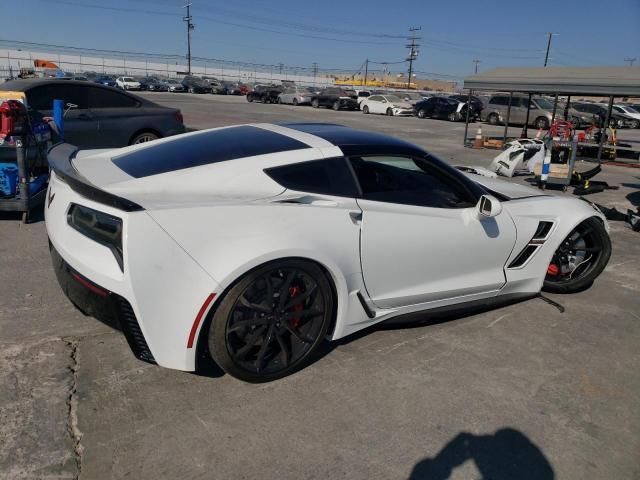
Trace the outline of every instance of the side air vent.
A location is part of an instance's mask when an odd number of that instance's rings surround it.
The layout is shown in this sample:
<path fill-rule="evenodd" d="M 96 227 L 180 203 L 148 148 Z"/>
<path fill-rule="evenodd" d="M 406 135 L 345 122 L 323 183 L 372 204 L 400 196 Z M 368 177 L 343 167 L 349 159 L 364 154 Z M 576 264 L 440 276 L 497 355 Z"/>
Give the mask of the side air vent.
<path fill-rule="evenodd" d="M 553 222 L 544 221 L 540 221 L 536 231 L 531 241 L 542 241 L 546 240 L 550 232 L 553 225 Z"/>
<path fill-rule="evenodd" d="M 508 268 L 517 268 L 523 266 L 536 251 L 539 247 L 536 245 L 527 245 L 515 259 L 511 263 Z"/>
<path fill-rule="evenodd" d="M 540 221 L 532 238 L 527 245 L 509 265 L 508 268 L 518 268 L 524 266 L 535 253 L 538 249 L 548 238 L 553 226 L 553 222 L 545 221 Z"/>

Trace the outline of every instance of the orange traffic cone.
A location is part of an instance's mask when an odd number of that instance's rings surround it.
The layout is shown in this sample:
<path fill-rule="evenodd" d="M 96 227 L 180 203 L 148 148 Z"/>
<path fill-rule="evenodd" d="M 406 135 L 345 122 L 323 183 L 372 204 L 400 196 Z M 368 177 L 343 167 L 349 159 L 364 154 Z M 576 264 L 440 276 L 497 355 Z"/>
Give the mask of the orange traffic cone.
<path fill-rule="evenodd" d="M 481 127 L 479 127 L 475 136 L 473 148 L 479 149 L 484 148 L 484 143 L 483 138 L 482 131 Z"/>

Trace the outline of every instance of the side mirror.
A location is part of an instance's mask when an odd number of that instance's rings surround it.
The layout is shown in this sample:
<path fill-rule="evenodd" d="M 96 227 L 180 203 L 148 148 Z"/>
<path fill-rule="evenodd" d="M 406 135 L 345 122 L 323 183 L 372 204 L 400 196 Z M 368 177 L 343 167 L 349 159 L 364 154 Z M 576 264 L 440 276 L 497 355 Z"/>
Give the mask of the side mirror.
<path fill-rule="evenodd" d="M 491 218 L 496 216 L 500 214 L 502 210 L 502 206 L 498 199 L 493 196 L 489 195 L 482 195 L 477 205 L 478 215 L 479 219 L 486 218 Z"/>

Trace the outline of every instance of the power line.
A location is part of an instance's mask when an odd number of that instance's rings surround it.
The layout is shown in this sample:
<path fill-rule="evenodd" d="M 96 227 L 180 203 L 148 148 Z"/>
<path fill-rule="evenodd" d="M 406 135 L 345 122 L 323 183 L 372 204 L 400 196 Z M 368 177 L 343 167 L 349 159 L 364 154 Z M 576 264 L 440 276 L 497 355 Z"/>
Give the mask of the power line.
<path fill-rule="evenodd" d="M 409 27 L 409 35 L 408 39 L 411 43 L 407 47 L 409 50 L 409 54 L 407 60 L 409 64 L 407 88 L 410 89 L 412 75 L 413 63 L 417 58 L 419 51 L 419 44 L 415 42 L 421 38 L 421 37 L 416 36 L 415 32 L 420 31 L 422 27 Z"/>

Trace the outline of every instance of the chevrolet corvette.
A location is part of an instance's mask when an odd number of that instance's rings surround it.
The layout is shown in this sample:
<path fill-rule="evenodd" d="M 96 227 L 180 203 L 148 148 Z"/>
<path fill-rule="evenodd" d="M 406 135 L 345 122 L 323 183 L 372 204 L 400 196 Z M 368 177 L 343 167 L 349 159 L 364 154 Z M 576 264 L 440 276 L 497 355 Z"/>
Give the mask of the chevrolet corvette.
<path fill-rule="evenodd" d="M 137 358 L 170 368 L 194 372 L 202 356 L 210 356 L 226 373 L 248 382 L 265 382 L 289 375 L 306 365 L 322 341 L 339 339 L 374 324 L 438 311 L 491 306 L 538 295 L 541 290 L 566 294 L 588 288 L 604 269 L 612 252 L 606 220 L 597 207 L 581 199 L 556 196 L 532 188 L 459 171 L 420 148 L 397 138 L 330 124 L 300 123 L 239 125 L 194 132 L 120 149 L 83 151 L 63 142 L 49 151 L 51 174 L 44 214 L 57 279 L 70 300 L 84 313 L 117 322 Z"/>

